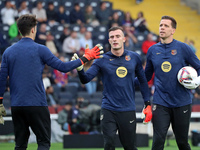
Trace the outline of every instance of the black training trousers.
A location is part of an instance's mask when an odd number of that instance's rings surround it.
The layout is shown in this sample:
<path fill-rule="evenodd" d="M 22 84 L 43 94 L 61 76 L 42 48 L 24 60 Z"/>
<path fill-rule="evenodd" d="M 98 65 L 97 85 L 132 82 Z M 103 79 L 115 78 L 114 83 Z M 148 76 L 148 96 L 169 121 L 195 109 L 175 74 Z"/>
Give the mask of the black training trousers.
<path fill-rule="evenodd" d="M 36 136 L 36 138 L 38 146 L 38 150 L 48 150 L 50 149 L 51 129 L 50 114 L 47 106 L 24 106 L 22 107 L 11 107 L 12 117 L 13 122 L 14 126 L 15 140 L 15 150 L 26 150 L 28 143 L 28 141 L 30 134 L 29 128 L 30 126 Z"/>
<path fill-rule="evenodd" d="M 183 107 L 169 108 L 159 105 L 155 105 L 155 103 L 152 108 L 153 110 L 153 116 L 152 120 L 153 126 L 153 141 L 152 150 L 162 150 L 164 149 L 164 145 L 168 129 L 171 122 L 172 129 L 174 133 L 179 150 L 191 150 L 190 146 L 188 142 L 188 135 L 189 125 L 191 113 L 191 105 L 181 106 Z"/>
<path fill-rule="evenodd" d="M 136 118 L 135 111 L 122 112 L 118 112 L 105 109 L 102 109 L 101 112 L 101 125 L 103 133 L 104 139 L 104 150 L 115 150 L 115 141 L 116 133 L 118 130 L 119 136 L 119 138 L 123 147 L 124 147 L 124 150 L 137 150 L 135 142 L 136 140 Z"/>

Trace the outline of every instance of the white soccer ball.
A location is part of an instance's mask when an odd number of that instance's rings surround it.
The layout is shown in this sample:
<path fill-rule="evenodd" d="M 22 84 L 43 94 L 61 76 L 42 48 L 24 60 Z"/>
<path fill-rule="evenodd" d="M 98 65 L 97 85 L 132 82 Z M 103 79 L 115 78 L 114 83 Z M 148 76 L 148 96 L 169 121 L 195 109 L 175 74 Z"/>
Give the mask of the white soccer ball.
<path fill-rule="evenodd" d="M 179 71 L 177 75 L 177 78 L 180 84 L 182 84 L 183 80 L 193 80 L 194 77 L 195 79 L 198 75 L 197 72 L 193 67 L 189 66 L 184 66 L 186 67 L 182 67 Z"/>

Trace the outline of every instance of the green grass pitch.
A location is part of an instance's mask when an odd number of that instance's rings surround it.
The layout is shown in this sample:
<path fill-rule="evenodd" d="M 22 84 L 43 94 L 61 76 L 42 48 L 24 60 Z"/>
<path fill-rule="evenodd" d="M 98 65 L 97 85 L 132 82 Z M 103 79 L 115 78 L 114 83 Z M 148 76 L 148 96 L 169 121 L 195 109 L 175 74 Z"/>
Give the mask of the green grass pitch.
<path fill-rule="evenodd" d="M 103 148 L 85 148 L 79 149 L 75 148 L 71 149 L 65 149 L 63 148 L 63 144 L 61 143 L 52 143 L 51 145 L 51 149 L 49 150 L 103 150 Z M 10 150 L 14 149 L 14 143 L 0 143 L 0 149 L 5 150 Z M 178 150 L 178 148 L 176 144 L 175 139 L 174 141 L 173 139 L 169 141 L 170 145 L 171 146 L 166 146 L 166 143 L 165 145 L 165 149 L 168 150 Z M 37 144 L 35 143 L 31 143 L 30 145 L 29 143 L 27 150 L 36 150 L 37 148 Z M 152 148 L 148 147 L 138 147 L 138 150 L 149 150 Z M 200 148 L 200 147 L 195 147 L 191 145 L 191 141 L 189 141 L 191 146 L 191 149 L 194 150 L 199 150 Z M 116 150 L 123 150 L 123 148 L 116 148 Z M 151 147 L 152 140 L 151 141 L 150 139 L 149 144 Z M 77 143 L 78 145 L 78 142 Z"/>

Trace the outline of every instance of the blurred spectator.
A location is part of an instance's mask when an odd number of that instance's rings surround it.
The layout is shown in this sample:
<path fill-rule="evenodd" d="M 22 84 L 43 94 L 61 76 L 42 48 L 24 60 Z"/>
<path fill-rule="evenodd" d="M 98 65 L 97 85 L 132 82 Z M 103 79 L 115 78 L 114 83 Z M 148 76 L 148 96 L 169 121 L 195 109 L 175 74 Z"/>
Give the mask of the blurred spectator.
<path fill-rule="evenodd" d="M 53 74 L 53 68 L 49 67 L 51 66 L 45 65 L 43 71 L 43 76 L 48 78 L 50 80 L 50 84 L 55 84 Z"/>
<path fill-rule="evenodd" d="M 131 16 L 130 12 L 126 12 L 125 15 L 123 22 L 122 20 L 122 25 L 129 26 L 131 27 L 134 21 Z"/>
<path fill-rule="evenodd" d="M 75 31 L 71 31 L 71 33 L 69 37 L 68 37 L 64 40 L 62 48 L 63 48 L 63 52 L 65 53 L 67 58 L 70 60 L 73 54 L 75 53 L 79 53 L 80 47 L 80 42 L 78 38 L 77 37 L 77 32 Z"/>
<path fill-rule="evenodd" d="M 195 45 L 194 40 L 189 40 L 189 44 L 188 45 L 190 46 L 194 53 L 196 53 L 197 50 L 194 45 L 194 43 Z"/>
<path fill-rule="evenodd" d="M 141 12 L 138 12 L 137 18 L 135 19 L 134 24 L 135 30 L 138 32 L 146 32 L 144 31 L 148 32 L 149 32 L 149 31 L 147 27 L 147 23 L 145 17 L 144 19 L 144 15 L 143 12 L 139 11 Z"/>
<path fill-rule="evenodd" d="M 130 39 L 133 41 L 134 47 L 138 42 L 138 41 L 134 34 L 134 28 L 131 27 L 127 25 L 123 25 L 124 33 L 126 35 L 130 38 L 129 41 L 130 42 L 131 42 Z"/>
<path fill-rule="evenodd" d="M 68 77 L 67 73 L 64 73 L 59 71 L 55 69 L 54 69 L 53 73 L 54 71 L 54 81 L 56 85 L 60 87 L 62 91 L 65 91 L 65 88 L 68 83 Z M 65 62 L 65 60 L 64 56 L 60 56 L 59 59 L 64 62 Z"/>
<path fill-rule="evenodd" d="M 38 22 L 41 23 L 45 23 L 47 20 L 46 10 L 44 9 L 41 1 L 39 1 L 38 0 L 37 5 L 36 7 L 32 9 L 32 14 L 35 14 Z"/>
<path fill-rule="evenodd" d="M 60 5 L 59 8 L 58 15 L 58 19 L 57 17 L 58 22 L 62 24 L 67 24 L 65 23 L 69 24 L 70 23 L 70 19 L 69 16 L 66 15 L 64 6 L 62 5 Z"/>
<path fill-rule="evenodd" d="M 26 1 L 22 1 L 18 10 L 18 14 L 19 18 L 21 15 L 30 14 L 30 12 L 28 8 L 27 7 L 27 2 Z"/>
<path fill-rule="evenodd" d="M 9 45 L 10 47 L 10 45 L 7 40 L 5 40 L 2 33 L 0 31 L 0 55 L 2 55 L 5 50 Z"/>
<path fill-rule="evenodd" d="M 83 97 L 79 97 L 76 99 L 76 103 L 75 105 L 72 109 L 72 113 L 69 113 L 68 122 L 71 128 L 72 133 L 77 134 L 80 132 L 82 132 L 87 131 L 87 127 L 88 125 L 83 123 L 81 119 L 80 118 L 80 109 L 82 106 L 84 102 L 84 98 Z"/>
<path fill-rule="evenodd" d="M 58 15 L 54 8 L 53 2 L 49 2 L 48 5 L 48 7 L 46 11 L 48 23 L 50 27 L 51 25 L 51 27 L 55 25 L 58 25 L 58 22 L 55 21 L 58 19 Z"/>
<path fill-rule="evenodd" d="M 62 45 L 64 40 L 65 39 L 70 36 L 70 33 L 69 24 L 65 24 L 64 27 L 63 31 L 59 39 L 59 41 Z"/>
<path fill-rule="evenodd" d="M 125 38 L 126 38 L 124 45 L 124 49 L 130 50 L 133 51 L 135 47 L 134 44 L 133 40 L 130 38 L 128 34 L 125 34 Z"/>
<path fill-rule="evenodd" d="M 97 88 L 97 77 L 94 78 L 89 82 L 86 84 L 85 85 L 87 91 L 89 95 L 91 95 L 95 93 Z M 85 62 L 84 68 L 85 73 L 91 66 L 93 62 L 93 61 L 94 60 L 90 61 L 86 63 Z"/>
<path fill-rule="evenodd" d="M 58 122 L 61 126 L 64 131 L 68 131 L 68 125 L 69 127 L 68 121 L 68 116 L 69 118 L 68 114 L 71 112 L 72 114 L 72 102 L 66 102 L 64 106 L 63 110 L 58 113 Z"/>
<path fill-rule="evenodd" d="M 70 24 L 77 24 L 81 25 L 82 24 L 85 22 L 84 18 L 84 14 L 81 9 L 79 5 L 79 3 L 75 3 L 74 6 L 75 7 L 71 10 L 70 15 Z"/>
<path fill-rule="evenodd" d="M 122 22 L 119 17 L 118 12 L 114 12 L 110 21 L 109 22 L 108 28 L 109 27 L 110 28 L 111 27 L 113 23 L 117 23 L 119 27 L 120 26 L 122 25 Z"/>
<path fill-rule="evenodd" d="M 93 7 L 90 5 L 89 4 L 86 8 L 85 13 L 85 20 L 86 24 L 88 24 L 94 27 L 98 26 L 99 25 L 99 21 L 97 20 L 96 16 L 93 11 Z"/>
<path fill-rule="evenodd" d="M 35 42 L 40 43 L 38 44 L 46 45 L 47 36 L 46 29 L 47 25 L 44 23 L 43 23 L 39 25 L 39 30 L 36 34 Z"/>
<path fill-rule="evenodd" d="M 15 5 L 12 4 L 11 1 L 7 0 L 5 3 L 5 7 L 1 9 L 1 13 L 2 23 L 5 24 L 11 25 L 15 23 L 15 17 L 17 17 L 18 13 L 18 12 Z"/>
<path fill-rule="evenodd" d="M 85 33 L 87 30 L 85 26 L 86 25 L 82 25 L 80 26 L 80 30 L 81 31 L 77 32 L 77 35 L 78 39 L 84 38 L 85 34 Z"/>
<path fill-rule="evenodd" d="M 136 4 L 140 4 L 143 0 L 136 0 Z"/>
<path fill-rule="evenodd" d="M 57 50 L 54 40 L 54 36 L 50 33 L 52 32 L 47 32 L 46 37 L 46 45 L 55 56 L 58 56 L 58 50 Z"/>
<path fill-rule="evenodd" d="M 9 28 L 8 34 L 10 38 L 10 40 L 12 40 L 18 36 L 19 34 L 17 24 L 15 20 L 14 24 L 12 24 Z M 17 20 L 17 19 L 18 18 L 14 19 Z"/>
<path fill-rule="evenodd" d="M 57 112 L 58 105 L 59 107 L 58 102 L 58 98 L 54 92 L 53 86 L 50 86 L 46 88 L 46 94 L 47 102 L 49 106 L 53 106 Z"/>
<path fill-rule="evenodd" d="M 81 48 L 85 49 L 86 44 L 90 45 L 89 46 L 89 49 L 92 49 L 93 47 L 92 34 L 90 31 L 86 31 L 84 37 L 80 38 L 80 44 Z"/>
<path fill-rule="evenodd" d="M 51 83 L 48 77 L 46 77 L 46 74 L 44 74 L 42 75 L 43 79 L 43 83 L 46 93 L 47 102 L 49 106 L 53 106 L 55 109 L 56 110 L 57 110 L 58 104 L 58 98 L 54 92 L 53 86 L 51 86 Z"/>
<path fill-rule="evenodd" d="M 111 24 L 111 27 L 118 27 L 120 25 L 118 23 L 114 22 Z"/>
<path fill-rule="evenodd" d="M 88 125 L 88 129 L 87 129 L 90 133 L 88 134 L 100 134 L 101 130 L 100 121 L 100 114 L 101 108 L 100 106 L 95 104 L 89 103 L 89 105 L 87 105 L 87 107 L 80 108 L 80 117 L 83 122 Z"/>
<path fill-rule="evenodd" d="M 100 5 L 100 9 L 96 11 L 96 16 L 99 21 L 101 25 L 108 25 L 109 21 L 111 17 L 109 16 L 111 16 L 111 12 L 106 6 L 106 2 L 102 1 L 101 1 Z"/>
<path fill-rule="evenodd" d="M 50 79 L 49 79 L 45 73 L 42 74 L 44 88 L 46 90 L 48 86 L 49 88 L 51 85 Z"/>
<path fill-rule="evenodd" d="M 148 33 L 147 37 L 147 41 L 146 39 L 142 44 L 142 50 L 145 55 L 146 55 L 148 50 L 152 45 L 156 44 L 156 43 L 153 39 L 153 34 L 152 33 Z"/>
<path fill-rule="evenodd" d="M 193 40 L 190 39 L 189 41 L 187 37 L 186 37 L 184 42 L 190 46 L 194 53 L 196 53 L 197 50 L 196 49 L 194 45 L 195 44 Z"/>

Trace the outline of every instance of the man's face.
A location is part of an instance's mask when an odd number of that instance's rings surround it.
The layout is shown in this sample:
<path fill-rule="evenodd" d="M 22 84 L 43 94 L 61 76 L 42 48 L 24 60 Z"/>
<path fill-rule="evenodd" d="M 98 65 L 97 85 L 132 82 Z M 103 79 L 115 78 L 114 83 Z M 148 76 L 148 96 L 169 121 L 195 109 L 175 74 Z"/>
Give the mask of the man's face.
<path fill-rule="evenodd" d="M 159 30 L 159 34 L 160 38 L 165 39 L 171 36 L 173 36 L 173 35 L 175 31 L 176 30 L 172 27 L 171 22 L 171 20 L 167 19 L 162 19 L 160 22 Z"/>
<path fill-rule="evenodd" d="M 122 31 L 118 29 L 119 30 L 111 31 L 109 33 L 109 42 L 111 46 L 112 49 L 114 50 L 118 50 L 122 48 L 125 41 L 125 39 L 124 35 Z"/>

